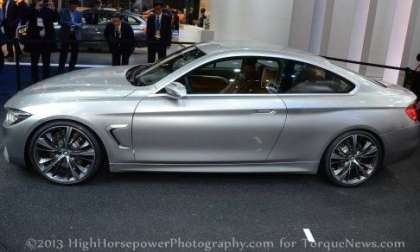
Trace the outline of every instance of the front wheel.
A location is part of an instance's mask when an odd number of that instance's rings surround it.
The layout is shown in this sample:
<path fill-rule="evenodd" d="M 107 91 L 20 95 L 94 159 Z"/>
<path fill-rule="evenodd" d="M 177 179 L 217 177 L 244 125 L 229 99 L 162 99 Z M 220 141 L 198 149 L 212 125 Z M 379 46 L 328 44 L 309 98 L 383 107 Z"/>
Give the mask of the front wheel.
<path fill-rule="evenodd" d="M 31 164 L 37 171 L 47 179 L 53 182 L 61 184 L 78 184 L 92 177 L 97 171 L 103 163 L 104 158 L 101 149 L 100 143 L 95 135 L 86 127 L 76 123 L 63 121 L 64 122 L 52 122 L 41 127 L 35 132 L 30 140 L 27 154 Z"/>
<path fill-rule="evenodd" d="M 351 131 L 339 137 L 330 145 L 325 154 L 323 164 L 325 173 L 330 181 L 340 186 L 349 187 L 354 187 L 364 183 L 381 167 L 383 159 L 383 152 L 382 145 L 375 136 L 370 133 L 362 131 Z"/>

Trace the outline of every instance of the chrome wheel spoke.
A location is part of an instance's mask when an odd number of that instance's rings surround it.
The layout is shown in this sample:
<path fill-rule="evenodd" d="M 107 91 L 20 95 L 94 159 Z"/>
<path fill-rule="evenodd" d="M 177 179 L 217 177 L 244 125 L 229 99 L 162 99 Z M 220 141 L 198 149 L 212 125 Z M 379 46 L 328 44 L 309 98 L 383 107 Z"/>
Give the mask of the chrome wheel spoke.
<path fill-rule="evenodd" d="M 92 149 L 88 149 L 90 150 L 82 151 L 74 151 L 70 152 L 71 157 L 72 156 L 79 157 L 92 157 L 92 159 L 95 155 L 95 151 Z"/>
<path fill-rule="evenodd" d="M 355 153 L 357 152 L 358 146 L 357 148 L 358 144 L 358 135 L 352 135 L 352 152 Z"/>
<path fill-rule="evenodd" d="M 349 173 L 350 173 L 351 169 L 351 163 L 347 165 L 336 175 L 338 177 L 340 181 L 344 180 Z"/>
<path fill-rule="evenodd" d="M 363 149 L 361 152 L 360 157 L 364 158 L 371 157 L 375 157 L 377 154 L 378 150 L 376 146 L 370 145 L 367 149 Z"/>
<path fill-rule="evenodd" d="M 347 159 L 346 157 L 341 155 L 342 154 L 334 153 L 333 154 L 331 158 L 332 160 L 336 160 L 341 161 L 347 160 Z"/>
<path fill-rule="evenodd" d="M 70 162 L 74 168 L 75 168 L 83 174 L 87 173 L 88 169 L 78 164 L 75 160 L 71 159 L 70 158 Z"/>
<path fill-rule="evenodd" d="M 80 175 L 77 173 L 76 169 L 77 169 L 73 164 L 72 160 L 68 157 L 67 156 L 66 160 L 68 167 L 69 168 L 73 178 L 77 180 L 80 179 Z"/>
<path fill-rule="evenodd" d="M 42 170 L 43 173 L 47 173 L 51 171 L 52 169 L 56 167 L 57 164 L 63 160 L 64 156 L 62 155 L 58 156 L 57 155 L 54 159 L 50 160 L 52 162 L 46 166 L 44 166 L 44 168 Z"/>
<path fill-rule="evenodd" d="M 64 143 L 66 148 L 68 148 L 69 147 L 71 143 L 71 139 L 72 131 L 73 131 L 72 127 L 66 126 L 68 127 L 65 127 Z"/>
<path fill-rule="evenodd" d="M 361 163 L 357 161 L 355 163 L 358 168 L 357 170 L 362 173 L 363 176 L 365 177 L 369 175 L 367 167 L 363 167 L 365 166 Z"/>
<path fill-rule="evenodd" d="M 37 143 L 37 148 L 43 147 L 42 148 L 42 150 L 49 151 L 57 151 L 57 147 L 56 145 L 45 138 L 39 138 L 36 143 Z"/>

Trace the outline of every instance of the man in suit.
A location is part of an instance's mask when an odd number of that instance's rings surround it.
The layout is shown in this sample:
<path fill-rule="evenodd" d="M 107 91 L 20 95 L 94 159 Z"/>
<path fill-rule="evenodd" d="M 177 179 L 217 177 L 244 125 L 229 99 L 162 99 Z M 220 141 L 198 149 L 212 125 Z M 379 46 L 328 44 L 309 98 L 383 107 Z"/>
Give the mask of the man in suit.
<path fill-rule="evenodd" d="M 207 18 L 206 13 L 206 9 L 204 8 L 203 7 L 200 11 L 200 16 L 198 24 L 198 27 L 204 28 L 205 22 Z"/>
<path fill-rule="evenodd" d="M 412 88 L 412 90 L 419 98 L 420 96 L 420 53 L 419 53 L 416 58 L 418 62 L 419 62 L 417 67 L 415 69 L 415 75 L 414 84 Z M 419 101 L 419 106 L 420 104 L 420 99 Z"/>
<path fill-rule="evenodd" d="M 59 65 L 58 72 L 63 74 L 67 60 L 69 49 L 71 50 L 71 53 L 69 65 L 69 71 L 73 71 L 77 62 L 79 50 L 79 42 L 81 39 L 81 28 L 83 24 L 82 17 L 81 13 L 77 9 L 79 5 L 78 0 L 70 0 L 68 8 L 64 8 L 60 11 L 59 16 L 59 23 L 61 26 L 60 34 L 61 36 L 61 48 L 59 60 Z"/>
<path fill-rule="evenodd" d="M 43 79 L 50 77 L 50 60 L 51 54 L 56 48 L 56 37 L 54 27 L 54 22 L 58 21 L 58 15 L 55 9 L 54 3 L 50 0 L 37 0 L 34 7 L 30 9 L 28 17 L 29 24 L 28 25 L 28 36 L 27 38 L 29 42 L 25 46 L 26 51 L 30 52 L 31 60 L 31 64 L 32 82 L 34 83 L 39 80 L 39 75 L 38 62 L 40 58 L 42 58 L 43 68 L 42 67 Z"/>
<path fill-rule="evenodd" d="M 16 30 L 19 22 L 18 15 L 18 8 L 16 3 L 15 0 L 5 0 L 2 7 L 4 15 L 4 19 L 3 23 L 6 37 L 9 41 L 7 44 L 7 48 L 8 54 L 6 57 L 12 59 L 14 58 L 14 52 L 13 48 L 14 44 L 10 41 L 12 40 L 16 38 Z"/>
<path fill-rule="evenodd" d="M 112 54 L 112 66 L 124 65 L 128 65 L 130 57 L 134 50 L 135 44 L 135 40 L 134 33 L 130 25 L 122 21 L 122 16 L 119 14 L 114 14 L 111 19 L 111 22 L 107 24 L 106 28 L 104 32 L 104 36 L 109 45 L 109 49 Z"/>
<path fill-rule="evenodd" d="M 16 0 L 17 8 L 18 25 L 21 26 L 26 25 L 28 21 L 28 17 L 30 9 L 30 8 L 26 2 L 24 1 L 26 0 Z"/>
<path fill-rule="evenodd" d="M 147 25 L 147 32 L 148 54 L 148 63 L 154 63 L 156 59 L 156 54 L 158 54 L 158 58 L 161 59 L 166 57 L 166 52 L 167 48 L 171 45 L 172 35 L 171 26 L 172 28 L 172 20 L 171 16 L 165 15 L 162 10 L 163 6 L 162 2 L 154 2 L 154 13 L 148 18 Z"/>
<path fill-rule="evenodd" d="M 414 70 L 419 72 L 420 70 L 420 53 L 419 53 L 416 58 L 419 63 L 419 64 L 416 68 L 416 69 Z"/>

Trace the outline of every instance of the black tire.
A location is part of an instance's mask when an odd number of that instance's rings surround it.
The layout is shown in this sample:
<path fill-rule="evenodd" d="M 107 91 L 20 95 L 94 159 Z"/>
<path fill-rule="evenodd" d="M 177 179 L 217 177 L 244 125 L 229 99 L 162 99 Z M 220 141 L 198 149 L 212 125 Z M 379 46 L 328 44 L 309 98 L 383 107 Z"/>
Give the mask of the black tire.
<path fill-rule="evenodd" d="M 102 145 L 97 136 L 89 129 L 87 127 L 75 122 L 69 121 L 55 121 L 46 124 L 38 128 L 31 136 L 26 153 L 27 159 L 32 167 L 46 179 L 54 183 L 65 185 L 70 185 L 79 184 L 92 178 L 104 163 L 105 158 Z M 36 146 L 38 139 L 45 134 L 49 133 L 49 131 L 62 129 L 70 126 L 74 131 L 73 136 L 76 140 L 74 142 L 83 140 L 83 137 L 89 144 L 89 151 L 94 151 L 94 156 L 90 162 L 90 167 L 86 171 L 81 178 L 73 181 L 61 181 L 50 176 L 44 173 L 40 165 L 34 157 L 40 153 L 35 150 L 40 148 Z M 56 157 L 60 154 L 50 152 Z M 73 168 L 75 163 L 79 167 L 79 164 L 77 164 L 72 160 L 73 164 Z M 65 139 L 55 138 L 59 141 Z M 81 157 L 78 161 L 82 161 Z M 84 152 L 82 150 L 78 153 Z M 80 174 L 82 174 L 80 169 Z"/>
<path fill-rule="evenodd" d="M 383 166 L 383 146 L 376 136 L 366 131 L 350 131 L 336 138 L 329 146 L 325 153 L 322 161 L 321 171 L 333 184 L 343 187 L 356 187 L 365 183 Z M 348 147 L 345 143 L 350 137 L 352 142 L 355 135 L 360 137 L 358 139 L 372 142 L 372 150 L 374 150 L 374 145 L 378 150 L 375 152 L 376 158 L 371 158 L 371 164 L 367 165 L 360 163 L 362 159 L 365 163 L 368 158 L 363 157 L 368 155 L 356 154 L 359 149 L 357 147 L 355 151 L 350 150 L 351 154 L 343 160 L 339 160 L 336 154 L 333 159 L 333 154 L 339 153 L 344 156 L 346 153 L 339 151 L 340 146 L 344 147 Z M 350 180 L 352 174 L 355 178 L 353 180 L 346 182 L 339 179 L 337 174 L 334 174 L 334 167 L 340 167 L 341 163 L 343 167 L 350 167 L 348 168 L 343 168 L 349 170 L 348 175 Z M 356 145 L 362 147 L 363 143 L 362 141 Z M 363 174 L 363 172 L 367 172 L 367 170 L 372 170 L 367 174 Z M 370 169 L 364 169 L 366 168 L 372 168 Z M 360 181 L 356 180 L 360 179 Z"/>

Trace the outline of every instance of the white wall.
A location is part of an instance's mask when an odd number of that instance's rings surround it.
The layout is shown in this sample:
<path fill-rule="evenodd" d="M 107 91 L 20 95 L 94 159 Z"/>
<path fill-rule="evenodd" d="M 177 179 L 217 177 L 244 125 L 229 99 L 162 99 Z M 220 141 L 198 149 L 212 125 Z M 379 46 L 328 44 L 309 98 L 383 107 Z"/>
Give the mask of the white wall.
<path fill-rule="evenodd" d="M 347 59 L 355 61 L 361 61 L 365 62 L 368 58 L 369 51 L 371 43 L 371 35 L 373 30 L 374 22 L 376 15 L 377 0 L 355 0 L 355 10 L 353 23 L 352 27 L 350 44 L 348 50 L 348 54 Z M 354 64 L 348 63 L 346 66 L 356 72 L 361 72 L 359 73 L 365 74 L 367 68 L 358 64 Z"/>
<path fill-rule="evenodd" d="M 408 27 L 410 23 L 410 17 L 412 12 L 413 0 L 406 0 L 402 1 L 398 1 L 395 8 L 393 18 L 393 22 L 391 27 L 391 33 L 389 45 L 387 50 L 387 54 L 385 64 L 392 66 L 402 66 L 402 62 L 405 50 L 407 40 L 408 32 Z M 385 69 L 383 79 L 388 82 L 397 84 L 400 79 L 400 72 L 395 70 Z"/>
<path fill-rule="evenodd" d="M 352 29 L 354 21 L 356 6 L 356 1 L 352 0 L 335 0 L 329 41 L 327 52 L 327 55 L 331 57 L 344 58 L 348 58 L 348 50 L 350 46 L 351 36 Z"/>
<path fill-rule="evenodd" d="M 386 60 L 386 57 L 389 44 L 389 40 L 391 33 L 391 29 L 393 20 L 394 12 L 396 5 L 396 0 L 379 0 L 378 2 L 376 16 L 374 25 L 373 29 L 371 47 L 369 48 L 369 52 L 368 61 L 373 63 L 384 64 Z M 375 68 L 369 67 L 366 75 L 375 77 L 379 78 L 383 77 L 384 69 L 379 68 Z"/>
<path fill-rule="evenodd" d="M 211 29 L 215 31 L 215 40 L 250 40 L 283 45 L 287 46 L 289 41 L 290 28 L 293 6 L 293 0 L 210 0 L 209 4 Z"/>
<path fill-rule="evenodd" d="M 302 50 L 309 50 L 310 39 L 314 10 L 315 4 L 315 0 L 294 0 L 293 13 L 292 17 L 289 44 L 290 47 Z"/>
<path fill-rule="evenodd" d="M 396 13 L 406 3 L 413 0 L 208 0 L 211 19 L 211 29 L 215 31 L 215 40 L 251 40 L 284 45 L 333 57 L 365 61 L 380 64 L 391 63 L 404 66 L 415 67 L 417 63 L 415 57 L 420 51 L 420 0 L 414 0 L 413 11 L 407 36 L 402 38 L 398 28 L 399 20 L 407 20 Z M 380 78 L 384 77 L 384 68 L 363 67 L 360 71 L 369 76 Z M 399 39 L 405 46 L 403 54 L 398 43 Z M 352 66 L 356 72 L 360 68 Z M 394 57 L 397 50 L 398 57 Z"/>

